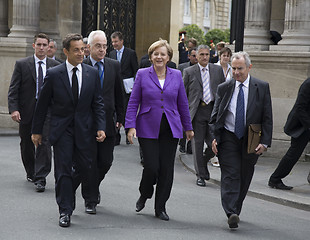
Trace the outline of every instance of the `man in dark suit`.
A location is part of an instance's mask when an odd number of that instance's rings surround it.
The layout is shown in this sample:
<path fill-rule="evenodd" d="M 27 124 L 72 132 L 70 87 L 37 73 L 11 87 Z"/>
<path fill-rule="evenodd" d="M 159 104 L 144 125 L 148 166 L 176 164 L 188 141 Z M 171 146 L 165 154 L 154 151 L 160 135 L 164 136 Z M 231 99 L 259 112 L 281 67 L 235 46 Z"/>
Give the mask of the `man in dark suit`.
<path fill-rule="evenodd" d="M 230 228 L 238 228 L 239 218 L 242 206 L 254 173 L 254 167 L 259 156 L 271 145 L 273 124 L 272 117 L 272 110 L 269 84 L 253 77 L 248 74 L 252 66 L 249 56 L 246 52 L 239 52 L 232 55 L 232 63 L 233 79 L 218 86 L 214 107 L 211 117 L 210 125 L 214 138 L 212 145 L 212 150 L 218 157 L 220 163 L 221 173 L 221 193 L 222 205 L 228 218 L 228 223 Z M 248 134 L 247 130 L 250 124 L 261 124 L 261 137 L 260 142 L 255 149 L 256 153 L 247 153 Z"/>
<path fill-rule="evenodd" d="M 84 45 L 80 34 L 68 34 L 63 42 L 64 52 L 67 57 L 66 62 L 58 66 L 47 71 L 44 84 L 36 106 L 32 128 L 32 137 L 33 143 L 37 146 L 41 144 L 43 123 L 47 112 L 47 108 L 50 104 L 51 110 L 51 126 L 49 139 L 54 149 L 55 182 L 56 200 L 59 207 L 60 219 L 59 217 L 59 224 L 62 228 L 70 226 L 70 218 L 75 206 L 75 191 L 81 181 L 90 180 L 92 162 L 95 158 L 96 150 L 96 145 L 95 141 L 102 142 L 105 138 L 105 130 L 106 124 L 103 100 L 100 93 L 100 83 L 98 75 L 98 70 L 88 65 L 82 63 L 84 55 L 83 54 Z M 91 199 L 95 203 L 98 199 Z"/>
<path fill-rule="evenodd" d="M 101 143 L 97 142 L 97 161 L 95 161 L 94 174 L 91 175 L 95 178 L 96 186 L 96 194 L 95 198 L 100 199 L 99 187 L 101 182 L 105 177 L 111 166 L 113 161 L 113 154 L 116 134 L 118 129 L 124 124 L 124 105 L 123 84 L 121 76 L 120 64 L 118 61 L 105 57 L 107 46 L 107 39 L 105 33 L 100 30 L 90 32 L 88 39 L 88 46 L 90 50 L 90 56 L 83 60 L 83 62 L 97 69 L 99 68 L 99 75 L 101 83 L 101 95 L 102 95 L 105 108 L 106 118 L 106 137 L 105 141 Z M 85 209 L 86 213 L 95 214 L 96 212 L 96 205 L 89 202 L 89 196 L 87 195 L 90 191 L 90 187 L 88 182 L 82 182 L 82 194 L 85 200 Z"/>
<path fill-rule="evenodd" d="M 189 108 L 193 127 L 195 135 L 192 141 L 192 147 L 194 160 L 194 164 L 197 178 L 196 183 L 199 186 L 206 186 L 205 180 L 209 180 L 210 176 L 207 165 L 208 162 L 214 155 L 211 148 L 212 138 L 209 129 L 209 125 L 208 125 L 213 107 L 217 86 L 221 83 L 225 81 L 224 75 L 221 67 L 213 64 L 209 64 L 210 51 L 208 46 L 204 45 L 200 45 L 197 50 L 197 54 L 198 64 L 194 65 L 183 70 L 183 78 L 189 103 Z M 203 150 L 205 141 L 208 147 L 203 157 Z"/>
<path fill-rule="evenodd" d="M 51 170 L 51 147 L 47 137 L 49 129 L 49 117 L 46 118 L 46 123 L 44 126 L 42 143 L 36 150 L 31 140 L 31 128 L 36 101 L 39 95 L 47 69 L 55 66 L 59 64 L 58 62 L 50 58 L 46 57 L 49 41 L 47 34 L 40 33 L 35 36 L 33 46 L 35 54 L 17 61 L 16 62 L 8 93 L 8 104 L 9 112 L 13 120 L 19 123 L 19 133 L 21 141 L 20 145 L 22 161 L 27 175 L 27 180 L 35 183 L 36 191 L 41 192 L 45 191 L 46 179 Z"/>
<path fill-rule="evenodd" d="M 63 63 L 64 61 L 61 59 L 56 57 L 56 53 L 58 48 L 57 47 L 57 42 L 55 40 L 51 39 L 50 38 L 49 46 L 47 52 L 47 56 L 59 62 L 59 63 Z"/>
<path fill-rule="evenodd" d="M 291 136 L 291 143 L 290 147 L 287 152 L 281 160 L 279 164 L 276 169 L 270 177 L 268 184 L 270 187 L 283 190 L 290 190 L 294 187 L 287 186 L 282 182 L 282 178 L 284 178 L 289 174 L 301 155 L 308 143 L 310 139 L 310 77 L 304 81 L 304 82 L 300 87 L 297 98 L 292 110 L 288 116 L 287 121 L 284 127 L 284 131 L 287 135 Z"/>
<path fill-rule="evenodd" d="M 197 52 L 197 48 L 195 46 L 188 51 L 188 54 L 189 62 L 184 62 L 186 63 L 179 64 L 178 69 L 179 70 L 181 71 L 183 77 L 183 70 L 188 67 L 195 65 L 198 61 L 196 56 Z M 180 145 L 179 150 L 181 153 L 185 153 L 192 154 L 192 148 L 191 141 L 188 141 L 186 145 L 186 137 L 184 133 L 183 132 L 183 137 L 184 138 L 180 139 L 179 144 Z"/>
<path fill-rule="evenodd" d="M 124 84 L 125 108 L 125 114 L 126 112 L 128 103 L 130 96 L 135 75 L 138 69 L 138 62 L 136 52 L 130 48 L 124 47 L 124 43 L 123 36 L 121 32 L 114 32 L 111 36 L 112 46 L 113 44 L 114 49 L 109 53 L 109 57 L 113 59 L 118 60 L 121 64 L 121 75 L 125 85 Z M 121 140 L 121 137 L 119 131 L 118 132 L 116 137 L 116 141 L 115 145 L 119 145 Z M 127 134 L 128 132 L 126 129 L 126 144 L 130 144 L 127 138 Z"/>

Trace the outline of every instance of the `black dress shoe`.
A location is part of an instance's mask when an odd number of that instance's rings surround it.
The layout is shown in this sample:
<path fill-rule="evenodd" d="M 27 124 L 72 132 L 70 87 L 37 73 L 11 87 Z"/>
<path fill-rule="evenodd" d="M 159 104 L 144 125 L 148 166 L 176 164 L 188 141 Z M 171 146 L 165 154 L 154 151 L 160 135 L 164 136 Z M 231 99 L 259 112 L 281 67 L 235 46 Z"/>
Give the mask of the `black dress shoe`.
<path fill-rule="evenodd" d="M 179 150 L 179 152 L 183 153 L 187 152 L 185 150 L 185 146 L 180 145 Z"/>
<path fill-rule="evenodd" d="M 206 184 L 203 178 L 197 178 L 196 183 L 198 186 L 205 187 L 206 185 Z"/>
<path fill-rule="evenodd" d="M 286 186 L 282 181 L 277 183 L 275 183 L 269 180 L 268 184 L 269 186 L 269 187 L 282 190 L 290 190 L 294 187 L 288 186 Z"/>
<path fill-rule="evenodd" d="M 44 185 L 40 183 L 36 183 L 35 186 L 37 192 L 44 192 L 45 190 L 45 186 Z"/>
<path fill-rule="evenodd" d="M 136 203 L 136 212 L 140 212 L 145 206 L 145 201 L 146 203 L 147 198 L 140 196 L 137 202 Z"/>
<path fill-rule="evenodd" d="M 93 204 L 86 204 L 85 208 L 85 212 L 89 214 L 96 214 L 96 206 Z"/>
<path fill-rule="evenodd" d="M 70 225 L 70 215 L 68 214 L 61 214 L 59 220 L 59 226 L 64 227 L 69 227 Z"/>
<path fill-rule="evenodd" d="M 236 214 L 231 214 L 228 219 L 228 224 L 230 229 L 233 229 L 238 228 L 238 224 L 240 220 L 238 215 Z"/>
<path fill-rule="evenodd" d="M 160 219 L 165 221 L 169 221 L 169 217 L 165 211 L 161 211 L 163 212 L 155 212 L 155 216 Z"/>

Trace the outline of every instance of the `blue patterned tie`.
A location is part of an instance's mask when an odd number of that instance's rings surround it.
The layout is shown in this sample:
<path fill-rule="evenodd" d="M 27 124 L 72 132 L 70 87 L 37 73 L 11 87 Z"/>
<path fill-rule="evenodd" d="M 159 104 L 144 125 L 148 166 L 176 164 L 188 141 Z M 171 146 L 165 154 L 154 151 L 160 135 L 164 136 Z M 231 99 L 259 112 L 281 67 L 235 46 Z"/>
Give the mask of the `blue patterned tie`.
<path fill-rule="evenodd" d="M 243 137 L 245 128 L 245 112 L 244 95 L 243 88 L 241 88 L 245 85 L 241 84 L 239 86 L 239 92 L 237 98 L 236 114 L 235 121 L 235 135 L 240 139 Z"/>
<path fill-rule="evenodd" d="M 104 67 L 102 62 L 100 62 L 102 61 L 98 62 L 95 64 L 97 67 L 99 72 L 99 76 L 101 85 L 101 88 L 103 88 L 104 72 Z"/>

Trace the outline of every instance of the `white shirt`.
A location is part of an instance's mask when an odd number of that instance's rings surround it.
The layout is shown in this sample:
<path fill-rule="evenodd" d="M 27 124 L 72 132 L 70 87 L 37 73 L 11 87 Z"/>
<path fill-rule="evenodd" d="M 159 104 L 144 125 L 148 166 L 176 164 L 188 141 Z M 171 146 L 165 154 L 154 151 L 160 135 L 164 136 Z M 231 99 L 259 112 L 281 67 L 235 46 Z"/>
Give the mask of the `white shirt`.
<path fill-rule="evenodd" d="M 230 102 L 228 108 L 228 110 L 224 126 L 228 131 L 234 132 L 235 130 L 235 120 L 236 112 L 237 98 L 239 91 L 239 85 L 242 83 L 238 81 L 236 81 L 235 88 Z M 246 113 L 248 101 L 249 85 L 250 76 L 248 73 L 248 76 L 246 80 L 241 84 L 243 84 L 244 100 L 244 104 L 245 110 L 244 108 L 245 113 L 244 117 L 245 123 L 244 123 L 246 126 Z"/>
<path fill-rule="evenodd" d="M 76 67 L 79 69 L 76 72 L 77 77 L 78 81 L 78 88 L 79 92 L 78 90 L 79 95 L 80 95 L 82 83 L 82 68 L 81 64 L 78 64 Z M 71 88 L 72 86 L 72 81 L 73 69 L 75 66 L 74 66 L 67 61 L 69 60 L 66 60 L 66 64 L 69 80 Z"/>
<path fill-rule="evenodd" d="M 35 61 L 36 75 L 36 99 L 38 96 L 37 97 L 38 91 L 38 75 L 39 61 L 43 62 L 42 63 L 41 65 L 43 74 L 43 83 L 44 81 L 44 80 L 46 73 L 47 68 L 46 63 L 46 58 L 47 60 L 46 56 L 43 60 L 41 60 L 37 57 L 36 56 L 35 54 L 34 57 Z"/>
<path fill-rule="evenodd" d="M 225 81 L 228 81 L 232 79 L 233 77 L 232 73 L 232 69 L 230 65 L 229 63 L 225 74 L 224 68 L 223 70 L 224 78 L 226 75 Z M 220 62 L 218 61 L 218 62 L 214 64 L 220 66 L 221 66 Z"/>
<path fill-rule="evenodd" d="M 165 82 L 165 79 L 161 79 L 163 80 L 159 80 L 159 82 L 161 86 L 162 90 Z"/>
<path fill-rule="evenodd" d="M 119 60 L 117 57 L 117 61 L 118 59 L 120 63 L 121 62 L 122 56 L 124 49 L 124 45 L 120 50 L 116 50 L 116 58 L 118 55 L 118 51 L 120 55 L 119 56 Z"/>

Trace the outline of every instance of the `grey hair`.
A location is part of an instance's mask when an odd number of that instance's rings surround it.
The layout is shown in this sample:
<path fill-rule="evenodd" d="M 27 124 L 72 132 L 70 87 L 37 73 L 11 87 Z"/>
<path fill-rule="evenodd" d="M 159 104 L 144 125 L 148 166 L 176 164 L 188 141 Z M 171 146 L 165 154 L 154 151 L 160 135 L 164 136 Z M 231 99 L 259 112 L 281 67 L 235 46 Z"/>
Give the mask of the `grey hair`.
<path fill-rule="evenodd" d="M 251 65 L 251 61 L 250 57 L 248 53 L 243 51 L 239 51 L 241 52 L 233 53 L 233 54 L 231 58 L 231 62 L 232 61 L 235 59 L 242 59 L 242 57 L 245 61 L 246 67 L 249 67 Z"/>
<path fill-rule="evenodd" d="M 96 35 L 100 35 L 106 39 L 107 39 L 106 36 L 105 32 L 101 30 L 96 30 L 94 31 L 93 31 L 89 34 L 87 43 L 91 45 L 92 45 L 93 39 L 94 39 Z"/>
<path fill-rule="evenodd" d="M 199 45 L 197 49 L 197 52 L 199 52 L 199 50 L 204 49 L 208 49 L 206 50 L 210 51 L 210 49 L 208 45 Z"/>
<path fill-rule="evenodd" d="M 51 40 L 49 41 L 54 43 L 54 46 L 57 50 L 57 42 L 53 39 L 49 39 Z"/>

